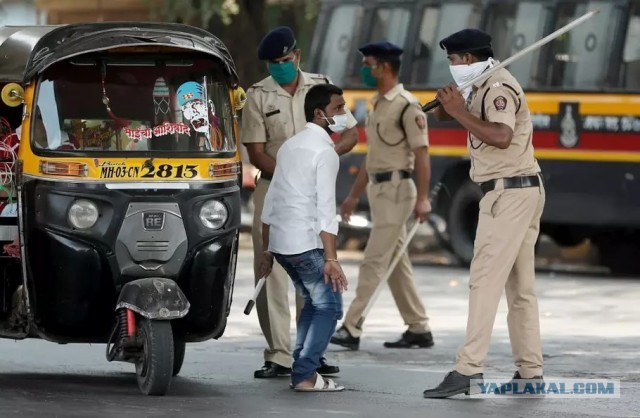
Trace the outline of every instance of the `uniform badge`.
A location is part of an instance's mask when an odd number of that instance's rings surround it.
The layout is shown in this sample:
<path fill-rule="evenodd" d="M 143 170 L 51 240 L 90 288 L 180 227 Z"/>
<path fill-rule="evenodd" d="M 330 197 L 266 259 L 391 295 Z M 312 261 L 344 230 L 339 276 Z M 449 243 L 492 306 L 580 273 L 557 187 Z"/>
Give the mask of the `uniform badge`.
<path fill-rule="evenodd" d="M 417 115 L 415 119 L 416 123 L 420 129 L 425 129 L 426 127 L 426 120 L 424 115 Z"/>
<path fill-rule="evenodd" d="M 496 109 L 496 110 L 501 111 L 505 110 L 507 106 L 507 99 L 503 96 L 499 96 L 494 99 L 493 103 Z"/>

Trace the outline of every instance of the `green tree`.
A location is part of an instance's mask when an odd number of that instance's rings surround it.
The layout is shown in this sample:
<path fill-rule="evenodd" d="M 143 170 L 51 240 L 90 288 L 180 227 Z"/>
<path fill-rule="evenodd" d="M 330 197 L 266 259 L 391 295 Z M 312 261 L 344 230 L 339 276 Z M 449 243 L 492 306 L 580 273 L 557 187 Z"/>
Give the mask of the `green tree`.
<path fill-rule="evenodd" d="M 289 25 L 294 31 L 299 41 L 299 45 L 303 50 L 303 59 L 308 56 L 308 48 L 318 12 L 319 0 L 298 0 L 278 1 L 256 0 L 149 0 L 154 18 L 169 21 L 175 21 L 205 28 L 223 41 L 234 58 L 242 86 L 246 88 L 267 75 L 265 64 L 257 59 L 257 46 L 267 30 L 279 25 Z"/>

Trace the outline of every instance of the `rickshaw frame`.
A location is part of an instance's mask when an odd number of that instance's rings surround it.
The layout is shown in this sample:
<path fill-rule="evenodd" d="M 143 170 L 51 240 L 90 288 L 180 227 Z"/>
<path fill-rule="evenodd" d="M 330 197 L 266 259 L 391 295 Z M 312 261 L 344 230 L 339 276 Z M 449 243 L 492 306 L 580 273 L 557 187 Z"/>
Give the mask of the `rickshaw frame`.
<path fill-rule="evenodd" d="M 246 98 L 238 80 L 234 62 L 225 45 L 216 37 L 205 30 L 181 24 L 146 22 L 102 22 L 69 25 L 0 27 L 0 83 L 4 86 L 2 98 L 6 106 L 23 105 L 23 136 L 30 139 L 22 143 L 15 166 L 17 190 L 17 221 L 20 250 L 21 284 L 12 291 L 12 309 L 2 316 L 17 316 L 26 323 L 23 332 L 5 328 L 5 321 L 0 321 L 0 338 L 40 338 L 56 342 L 106 342 L 108 359 L 135 363 L 141 392 L 152 395 L 164 395 L 182 365 L 185 343 L 219 338 L 223 334 L 231 305 L 237 258 L 240 221 L 240 188 L 242 177 L 238 141 L 237 111 L 241 109 Z M 39 77 L 52 66 L 83 55 L 133 49 L 141 53 L 161 53 L 188 52 L 208 57 L 223 69 L 233 116 L 234 152 L 205 155 L 198 160 L 198 176 L 190 181 L 172 179 L 116 181 L 96 180 L 99 166 L 87 167 L 85 176 L 63 177 L 67 174 L 42 172 L 43 163 L 87 165 L 88 156 L 60 153 L 39 153 L 32 149 L 30 131 Z M 103 196 L 93 196 L 120 203 L 127 212 L 109 219 L 108 228 L 114 231 L 123 229 L 125 220 L 146 209 L 171 213 L 187 228 L 186 235 L 197 243 L 188 243 L 178 271 L 168 277 L 147 273 L 121 280 L 114 279 L 112 300 L 99 302 L 112 308 L 110 333 L 103 329 L 86 331 L 87 321 L 67 318 L 75 307 L 64 305 L 66 316 L 44 321 L 38 311 L 44 294 L 37 292 L 37 262 L 43 262 L 36 254 L 47 246 L 33 240 L 37 237 L 51 237 L 50 248 L 56 242 L 68 250 L 52 255 L 63 256 L 92 252 L 100 261 L 85 259 L 85 265 L 101 266 L 110 272 L 96 272 L 109 279 L 117 276 L 120 266 L 116 247 L 105 252 L 93 237 L 56 227 L 41 213 L 47 204 L 39 202 L 42 196 L 49 203 L 76 200 L 102 187 Z M 224 204 L 229 213 L 224 225 L 215 231 L 194 231 L 195 210 L 215 198 Z M 201 279 L 200 274 L 217 276 L 206 278 L 209 294 L 198 295 L 199 287 L 191 282 Z M 81 278 L 81 274 L 66 271 L 70 276 L 65 283 Z M 65 335 L 65 324 L 72 324 L 78 327 Z M 127 159 L 118 155 L 100 159 L 106 161 Z M 138 195 L 126 195 L 130 185 Z M 209 321 L 201 322 L 193 315 L 201 315 Z M 155 164 L 152 159 L 143 159 L 145 164 Z M 56 215 L 54 210 L 44 210 L 47 215 Z M 189 316 L 190 309 L 195 306 L 197 313 Z M 195 205 L 185 212 L 186 203 Z M 189 289 L 180 289 L 187 280 Z M 69 297 L 72 305 L 80 300 Z M 89 185 L 87 191 L 81 190 L 81 185 Z M 7 278 L 1 289 L 6 292 Z M 158 159 L 171 161 L 171 156 Z M 134 165 L 141 158 L 132 158 Z M 78 313 L 91 312 L 88 308 Z"/>

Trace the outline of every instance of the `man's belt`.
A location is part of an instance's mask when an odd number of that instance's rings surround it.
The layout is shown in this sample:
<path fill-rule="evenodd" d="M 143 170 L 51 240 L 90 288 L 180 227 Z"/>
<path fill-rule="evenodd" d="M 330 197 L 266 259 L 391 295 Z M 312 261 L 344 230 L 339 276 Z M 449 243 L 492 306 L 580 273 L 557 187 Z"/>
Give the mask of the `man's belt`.
<path fill-rule="evenodd" d="M 271 181 L 272 179 L 272 175 L 264 172 L 260 172 L 260 178 L 263 179 Z"/>
<path fill-rule="evenodd" d="M 377 173 L 369 174 L 369 180 L 373 183 L 380 183 L 392 180 L 393 173 L 396 171 L 388 171 L 386 172 L 381 172 Z M 407 179 L 411 177 L 411 171 L 407 170 L 397 170 L 401 179 Z"/>
<path fill-rule="evenodd" d="M 519 188 L 535 187 L 540 186 L 540 177 L 537 175 L 533 175 L 531 176 L 521 176 L 515 177 L 503 178 L 503 185 L 504 189 Z M 498 180 L 492 180 L 485 182 L 479 184 L 484 195 L 485 194 L 495 189 Z"/>

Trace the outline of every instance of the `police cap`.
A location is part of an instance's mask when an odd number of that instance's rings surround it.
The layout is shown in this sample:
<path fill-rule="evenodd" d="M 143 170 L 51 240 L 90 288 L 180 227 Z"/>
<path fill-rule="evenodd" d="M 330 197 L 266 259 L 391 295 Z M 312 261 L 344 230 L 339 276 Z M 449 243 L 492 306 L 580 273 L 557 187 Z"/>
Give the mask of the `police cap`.
<path fill-rule="evenodd" d="M 487 33 L 478 29 L 465 29 L 452 34 L 441 40 L 439 44 L 442 49 L 446 50 L 447 54 L 460 54 L 468 52 L 478 51 L 484 49 L 491 48 L 492 37 Z"/>
<path fill-rule="evenodd" d="M 281 26 L 274 29 L 265 35 L 258 47 L 258 58 L 261 60 L 273 60 L 285 56 L 295 49 L 296 41 L 294 34 L 291 28 L 285 26 Z"/>
<path fill-rule="evenodd" d="M 365 56 L 372 56 L 376 57 L 385 56 L 398 56 L 403 53 L 403 49 L 396 45 L 390 42 L 386 41 L 382 41 L 376 42 L 369 43 L 358 49 Z"/>

